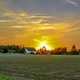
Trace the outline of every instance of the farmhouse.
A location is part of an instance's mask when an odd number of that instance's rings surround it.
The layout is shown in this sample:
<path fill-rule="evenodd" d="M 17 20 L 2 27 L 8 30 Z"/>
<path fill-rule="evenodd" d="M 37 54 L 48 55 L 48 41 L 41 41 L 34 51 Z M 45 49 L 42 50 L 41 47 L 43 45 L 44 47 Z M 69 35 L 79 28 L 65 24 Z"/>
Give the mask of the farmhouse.
<path fill-rule="evenodd" d="M 36 49 L 31 47 L 27 47 L 25 48 L 24 48 L 26 53 L 31 54 L 36 54 Z"/>

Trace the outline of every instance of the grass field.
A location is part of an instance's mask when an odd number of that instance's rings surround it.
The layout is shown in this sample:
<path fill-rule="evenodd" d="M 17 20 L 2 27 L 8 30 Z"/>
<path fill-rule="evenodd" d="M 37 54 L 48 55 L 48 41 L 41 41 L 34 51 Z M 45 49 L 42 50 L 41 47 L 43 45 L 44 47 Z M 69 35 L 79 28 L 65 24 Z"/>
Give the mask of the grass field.
<path fill-rule="evenodd" d="M 78 54 L 77 56 L 71 55 L 72 56 L 68 55 L 67 56 L 65 55 L 61 56 L 57 55 L 59 56 L 53 55 L 55 56 L 45 55 L 47 56 L 43 55 L 40 55 L 42 56 L 38 55 L 37 56 L 35 55 L 15 55 L 11 54 L 9 55 L 3 54 L 5 55 L 0 55 L 0 74 L 1 74 L 0 76 L 1 78 L 1 75 L 7 76 L 11 76 L 10 77 L 10 79 L 9 78 L 9 77 L 7 78 L 9 79 L 3 78 L 5 79 L 0 79 L 1 80 L 75 80 L 80 80 L 80 57 Z M 11 78 L 12 76 L 12 79 Z"/>

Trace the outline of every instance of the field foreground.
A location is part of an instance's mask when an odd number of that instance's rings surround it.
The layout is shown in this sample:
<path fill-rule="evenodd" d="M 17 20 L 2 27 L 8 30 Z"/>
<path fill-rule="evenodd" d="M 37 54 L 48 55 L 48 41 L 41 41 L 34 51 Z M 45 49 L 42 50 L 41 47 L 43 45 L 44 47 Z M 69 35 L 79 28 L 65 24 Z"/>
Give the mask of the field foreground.
<path fill-rule="evenodd" d="M 11 55 L 2 54 L 4 55 L 0 55 L 0 74 L 3 75 L 12 77 L 12 80 L 80 80 L 80 57 L 79 55 L 75 56 L 76 55 L 70 55 L 72 56 L 68 55 L 67 56 L 65 55 L 60 56 L 58 55 L 59 56 L 53 55 L 55 56 L 47 55 L 40 55 L 42 56 L 38 55 L 17 55 L 9 54 Z M 4 78 L 6 79 L 2 79 L 5 80 L 10 80 L 8 79 Z M 11 78 L 9 79 L 11 80 Z M 0 80 L 2 80 L 1 78 Z"/>

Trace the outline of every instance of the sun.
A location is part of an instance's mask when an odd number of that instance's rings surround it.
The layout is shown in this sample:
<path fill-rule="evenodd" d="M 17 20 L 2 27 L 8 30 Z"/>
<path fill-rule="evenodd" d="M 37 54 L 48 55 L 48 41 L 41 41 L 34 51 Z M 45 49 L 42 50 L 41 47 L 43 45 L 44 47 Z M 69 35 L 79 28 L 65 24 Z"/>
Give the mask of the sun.
<path fill-rule="evenodd" d="M 47 42 L 42 41 L 37 45 L 39 46 L 35 49 L 39 49 L 44 47 L 48 50 L 51 50 L 51 48 Z"/>

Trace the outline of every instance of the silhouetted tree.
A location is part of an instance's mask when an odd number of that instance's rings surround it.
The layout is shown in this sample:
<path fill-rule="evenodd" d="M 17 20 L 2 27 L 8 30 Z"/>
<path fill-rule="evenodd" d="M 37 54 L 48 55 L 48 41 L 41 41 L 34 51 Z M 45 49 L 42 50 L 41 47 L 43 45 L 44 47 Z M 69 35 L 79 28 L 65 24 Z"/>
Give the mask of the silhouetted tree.
<path fill-rule="evenodd" d="M 75 45 L 73 45 L 71 50 L 71 54 L 74 55 L 78 55 L 79 53 L 77 50 Z"/>

